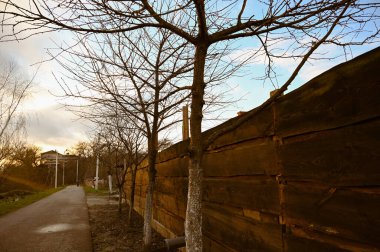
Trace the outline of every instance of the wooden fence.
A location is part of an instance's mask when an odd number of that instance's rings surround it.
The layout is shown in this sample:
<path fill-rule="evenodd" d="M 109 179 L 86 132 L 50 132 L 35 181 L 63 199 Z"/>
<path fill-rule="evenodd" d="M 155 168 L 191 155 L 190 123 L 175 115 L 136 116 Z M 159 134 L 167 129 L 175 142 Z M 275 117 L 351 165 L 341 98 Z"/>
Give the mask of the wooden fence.
<path fill-rule="evenodd" d="M 263 111 L 240 127 L 216 140 L 208 150 L 203 161 L 204 170 L 203 209 L 204 251 L 380 251 L 380 47 L 353 60 L 335 67 L 310 81 L 300 88 L 280 98 L 274 105 Z M 160 153 L 157 162 L 157 183 L 154 198 L 154 228 L 166 237 L 183 236 L 187 193 L 188 160 L 187 153 L 188 140 L 179 143 Z M 139 213 L 143 213 L 147 180 L 146 164 L 141 166 L 137 173 L 135 207 Z M 232 119 L 204 133 L 208 134 L 230 123 Z"/>

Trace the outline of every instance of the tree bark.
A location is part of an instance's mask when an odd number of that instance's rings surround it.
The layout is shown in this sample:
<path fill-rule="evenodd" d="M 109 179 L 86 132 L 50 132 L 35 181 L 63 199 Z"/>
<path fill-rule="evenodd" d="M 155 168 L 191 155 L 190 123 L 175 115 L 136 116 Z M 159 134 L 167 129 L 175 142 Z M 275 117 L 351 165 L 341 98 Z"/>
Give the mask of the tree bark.
<path fill-rule="evenodd" d="M 131 225 L 132 214 L 134 206 L 135 189 L 136 171 L 137 167 L 134 168 L 136 169 L 132 169 L 131 173 L 131 179 L 130 194 L 130 206 L 128 216 L 128 225 Z"/>
<path fill-rule="evenodd" d="M 118 186 L 119 192 L 118 207 L 118 211 L 120 215 L 122 211 L 122 199 L 123 195 L 122 190 L 122 185 L 120 185 Z"/>
<path fill-rule="evenodd" d="M 148 175 L 149 179 L 148 184 L 146 195 L 146 201 L 144 215 L 143 239 L 144 243 L 144 251 L 148 252 L 151 248 L 152 236 L 152 230 L 151 223 L 153 215 L 153 196 L 155 184 L 155 177 L 156 175 L 155 164 L 157 152 L 157 148 L 153 147 L 156 141 L 154 136 L 153 139 L 150 139 L 148 149 Z"/>
<path fill-rule="evenodd" d="M 203 242 L 202 241 L 202 176 L 203 178 L 202 159 L 203 154 L 201 128 L 203 115 L 202 110 L 204 103 L 204 90 L 205 86 L 204 81 L 204 71 L 207 52 L 207 45 L 200 45 L 196 47 L 194 69 L 194 76 L 192 90 L 192 97 L 190 127 L 191 136 L 190 145 L 189 179 L 188 188 L 188 200 L 187 205 L 185 226 L 186 244 L 186 248 L 188 252 L 198 251 L 202 251 Z"/>

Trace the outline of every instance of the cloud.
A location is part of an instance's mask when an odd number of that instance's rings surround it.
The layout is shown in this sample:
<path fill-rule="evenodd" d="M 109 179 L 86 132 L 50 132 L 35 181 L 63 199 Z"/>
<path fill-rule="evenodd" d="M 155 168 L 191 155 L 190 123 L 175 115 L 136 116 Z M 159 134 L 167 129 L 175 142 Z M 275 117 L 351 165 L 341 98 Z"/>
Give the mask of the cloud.
<path fill-rule="evenodd" d="M 50 106 L 43 109 L 39 109 L 34 111 L 29 111 L 28 118 L 28 124 L 27 129 L 29 142 L 36 145 L 40 145 L 44 150 L 55 149 L 62 151 L 76 144 L 77 142 L 87 140 L 86 136 L 89 129 L 83 122 L 78 120 L 72 113 L 61 108 L 57 105 Z"/>
<path fill-rule="evenodd" d="M 79 141 L 87 140 L 88 127 L 82 121 L 78 121 L 76 117 L 71 113 L 62 109 L 57 100 L 51 93 L 56 93 L 61 89 L 51 73 L 56 73 L 61 71 L 57 63 L 53 61 L 46 62 L 41 64 L 35 64 L 49 59 L 46 48 L 56 47 L 53 40 L 60 44 L 68 33 L 62 32 L 59 33 L 54 33 L 40 34 L 21 41 L 1 42 L 0 52 L 2 57 L 15 60 L 30 78 L 37 72 L 31 92 L 31 93 L 20 107 L 20 111 L 27 117 L 27 130 L 28 136 L 27 141 L 32 144 L 42 147 L 43 151 L 52 149 L 56 149 L 62 152 Z M 11 32 L 6 27 L 3 32 Z M 71 39 L 68 35 L 67 39 Z"/>
<path fill-rule="evenodd" d="M 329 69 L 337 65 L 353 58 L 376 47 L 376 45 L 365 45 L 358 47 L 346 48 L 349 49 L 345 52 L 343 48 L 336 45 L 328 44 L 327 45 L 323 45 L 316 50 L 303 67 L 291 87 L 291 89 L 296 88 Z M 258 52 L 259 47 L 247 47 L 235 51 L 230 57 L 237 62 L 245 62 L 249 66 L 245 69 L 249 69 L 251 76 L 262 76 L 265 72 L 265 68 L 268 64 L 268 60 L 265 55 L 264 51 Z M 274 70 L 277 76 L 278 85 L 281 86 L 290 76 L 296 68 L 301 59 L 296 60 L 291 58 L 289 53 L 285 53 L 283 58 L 274 58 Z M 282 46 L 286 49 L 286 45 L 280 45 L 279 44 L 279 50 Z M 276 82 L 273 78 L 272 80 Z"/>
<path fill-rule="evenodd" d="M 89 128 L 84 121 L 79 120 L 75 115 L 65 109 L 58 103 L 57 98 L 52 95 L 48 90 L 40 86 L 35 86 L 32 94 L 23 104 L 20 110 L 27 117 L 27 124 L 28 142 L 41 147 L 45 151 L 52 149 L 57 149 L 61 152 L 77 143 L 77 142 L 87 140 L 86 136 L 89 130 Z"/>

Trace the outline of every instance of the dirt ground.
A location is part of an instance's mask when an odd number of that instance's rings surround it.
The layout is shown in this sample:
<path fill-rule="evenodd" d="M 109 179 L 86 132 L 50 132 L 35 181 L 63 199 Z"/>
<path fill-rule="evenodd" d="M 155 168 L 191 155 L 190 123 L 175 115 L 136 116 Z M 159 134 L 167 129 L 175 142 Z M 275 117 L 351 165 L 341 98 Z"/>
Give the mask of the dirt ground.
<path fill-rule="evenodd" d="M 91 194 L 87 194 L 87 201 L 89 212 L 89 216 L 93 246 L 93 252 L 114 251 L 129 251 L 138 252 L 143 251 L 142 231 L 143 227 L 143 220 L 141 216 L 134 212 L 131 226 L 128 226 L 127 222 L 128 208 L 124 203 L 121 216 L 118 212 L 118 202 L 114 199 L 109 200 L 108 196 L 101 196 L 89 193 Z M 153 231 L 153 238 L 152 251 L 166 251 L 164 242 L 164 238 L 157 233 Z"/>

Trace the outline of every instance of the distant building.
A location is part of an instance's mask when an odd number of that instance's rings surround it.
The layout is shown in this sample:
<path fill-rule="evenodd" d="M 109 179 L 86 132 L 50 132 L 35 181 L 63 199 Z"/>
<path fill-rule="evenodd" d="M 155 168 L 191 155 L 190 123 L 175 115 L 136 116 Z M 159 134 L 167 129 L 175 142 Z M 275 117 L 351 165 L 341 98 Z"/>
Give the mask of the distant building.
<path fill-rule="evenodd" d="M 41 163 L 44 164 L 55 164 L 57 160 L 58 162 L 59 163 L 66 162 L 70 160 L 77 160 L 78 158 L 78 156 L 74 155 L 64 155 L 54 150 L 51 150 L 43 153 L 41 153 Z"/>
<path fill-rule="evenodd" d="M 54 164 L 56 163 L 56 159 L 60 160 L 63 155 L 58 152 L 54 150 L 52 150 L 42 153 L 41 154 L 41 163 L 44 164 Z"/>

